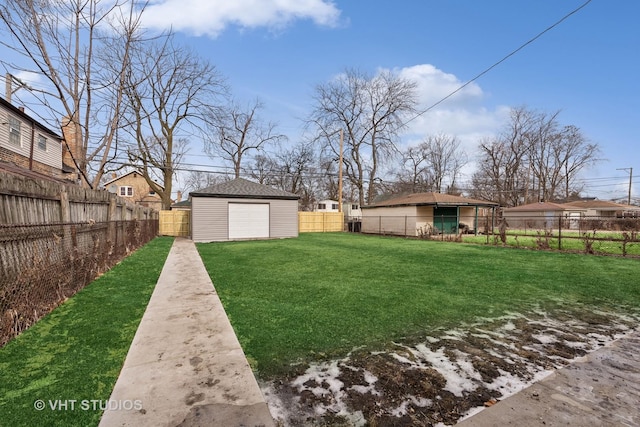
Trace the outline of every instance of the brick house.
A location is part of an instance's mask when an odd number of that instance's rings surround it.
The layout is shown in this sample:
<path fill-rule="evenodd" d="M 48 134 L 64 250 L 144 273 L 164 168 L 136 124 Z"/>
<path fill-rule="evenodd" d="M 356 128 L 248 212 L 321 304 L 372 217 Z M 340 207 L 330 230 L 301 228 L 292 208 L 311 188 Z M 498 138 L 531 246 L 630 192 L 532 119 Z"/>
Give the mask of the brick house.
<path fill-rule="evenodd" d="M 158 210 L 162 210 L 162 200 L 160 196 L 153 191 L 143 176 L 138 171 L 133 171 L 119 177 L 113 174 L 112 179 L 104 183 L 103 187 L 108 191 L 114 193 L 139 205 L 152 208 Z"/>
<path fill-rule="evenodd" d="M 4 165 L 3 169 L 22 170 L 56 179 L 67 179 L 72 181 L 77 178 L 73 168 L 66 166 L 63 162 L 63 138 L 24 112 L 24 108 L 15 107 L 4 99 L 0 98 L 0 166 Z"/>

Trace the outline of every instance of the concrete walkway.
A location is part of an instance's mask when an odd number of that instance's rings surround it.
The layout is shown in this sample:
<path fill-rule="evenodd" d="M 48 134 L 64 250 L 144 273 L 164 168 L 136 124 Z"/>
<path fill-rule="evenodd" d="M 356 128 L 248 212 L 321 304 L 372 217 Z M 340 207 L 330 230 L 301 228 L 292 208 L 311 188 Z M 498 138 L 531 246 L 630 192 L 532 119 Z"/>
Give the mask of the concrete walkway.
<path fill-rule="evenodd" d="M 192 241 L 178 238 L 173 245 L 128 353 L 122 370 L 100 423 L 100 427 L 125 426 L 201 426 L 248 427 L 257 426 L 272 427 L 274 423 L 260 390 L 199 255 Z"/>
<path fill-rule="evenodd" d="M 558 371 L 543 380 L 457 424 L 457 427 L 483 427 L 504 426 L 535 427 L 572 426 L 640 426 L 640 332 L 636 332 L 594 352 Z"/>

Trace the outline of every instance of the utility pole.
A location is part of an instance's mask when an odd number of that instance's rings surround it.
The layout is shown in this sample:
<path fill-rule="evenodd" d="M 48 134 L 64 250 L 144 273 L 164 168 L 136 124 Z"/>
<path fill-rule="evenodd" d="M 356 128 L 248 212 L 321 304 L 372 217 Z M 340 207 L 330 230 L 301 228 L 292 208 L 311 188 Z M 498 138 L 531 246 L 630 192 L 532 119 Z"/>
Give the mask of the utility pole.
<path fill-rule="evenodd" d="M 338 211 L 342 213 L 342 190 L 343 180 L 342 176 L 343 170 L 343 131 L 344 130 L 340 129 L 340 141 L 339 164 L 339 182 L 338 199 L 339 197 L 338 204 Z"/>
<path fill-rule="evenodd" d="M 6 73 L 5 78 L 5 98 L 7 102 L 11 103 L 12 95 L 20 89 L 25 88 L 29 89 L 29 87 L 26 83 L 9 73 Z M 18 83 L 18 87 L 13 90 L 13 82 Z"/>
<path fill-rule="evenodd" d="M 625 171 L 629 173 L 628 195 L 628 205 L 631 205 L 631 196 L 632 184 L 633 168 L 632 167 L 628 168 L 619 168 L 615 170 L 621 170 Z"/>

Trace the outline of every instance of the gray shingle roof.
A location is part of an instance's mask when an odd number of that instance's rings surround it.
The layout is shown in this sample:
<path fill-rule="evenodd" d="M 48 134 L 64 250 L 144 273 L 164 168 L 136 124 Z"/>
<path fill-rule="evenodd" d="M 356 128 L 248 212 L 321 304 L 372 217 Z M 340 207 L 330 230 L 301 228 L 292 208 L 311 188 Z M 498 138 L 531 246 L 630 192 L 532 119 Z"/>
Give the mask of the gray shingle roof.
<path fill-rule="evenodd" d="M 190 197 L 213 197 L 236 198 L 251 198 L 274 199 L 299 199 L 298 195 L 285 191 L 277 189 L 241 178 L 235 178 L 237 179 L 207 187 L 203 189 L 190 193 Z"/>
<path fill-rule="evenodd" d="M 427 205 L 438 205 L 483 206 L 496 206 L 499 204 L 492 202 L 479 200 L 458 196 L 439 193 L 432 192 L 428 193 L 415 193 L 398 197 L 369 205 L 361 208 L 387 207 L 396 206 Z"/>

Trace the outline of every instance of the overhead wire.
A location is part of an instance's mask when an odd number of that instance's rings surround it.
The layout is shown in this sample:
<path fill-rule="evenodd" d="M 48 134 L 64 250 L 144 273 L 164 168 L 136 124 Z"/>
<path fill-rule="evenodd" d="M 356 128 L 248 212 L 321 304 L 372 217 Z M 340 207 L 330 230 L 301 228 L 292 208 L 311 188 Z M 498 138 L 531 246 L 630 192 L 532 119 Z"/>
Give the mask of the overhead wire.
<path fill-rule="evenodd" d="M 406 125 L 414 120 L 430 111 L 434 108 L 453 96 L 457 93 L 489 72 L 526 47 L 534 42 L 545 34 L 553 29 L 588 5 L 593 0 L 588 0 L 565 15 L 560 19 L 524 43 L 514 50 L 509 53 L 501 59 L 482 71 L 474 77 L 457 88 L 436 102 L 419 112 L 409 119 L 402 123 Z"/>

